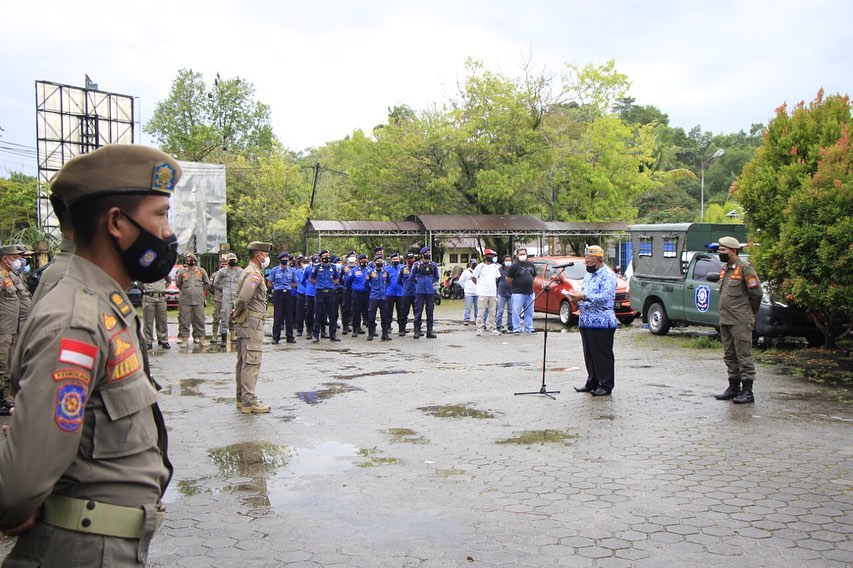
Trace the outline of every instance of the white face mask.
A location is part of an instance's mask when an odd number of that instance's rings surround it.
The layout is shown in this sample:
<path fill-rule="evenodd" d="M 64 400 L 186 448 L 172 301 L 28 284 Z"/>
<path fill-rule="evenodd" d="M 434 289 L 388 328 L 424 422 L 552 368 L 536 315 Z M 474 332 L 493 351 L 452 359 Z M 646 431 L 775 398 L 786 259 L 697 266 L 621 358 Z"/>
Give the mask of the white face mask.
<path fill-rule="evenodd" d="M 513 264 L 512 263 L 511 261 L 505 261 L 504 264 L 504 266 L 509 267 Z"/>
<path fill-rule="evenodd" d="M 518 258 L 519 261 L 526 261 L 527 257 L 527 255 L 519 255 Z"/>
<path fill-rule="evenodd" d="M 351 256 L 347 258 L 347 262 L 350 264 L 354 264 L 356 261 L 356 257 L 352 256 Z"/>
<path fill-rule="evenodd" d="M 270 262 L 270 261 L 269 257 L 265 257 L 261 263 L 261 268 L 265 269 L 266 268 L 269 266 Z"/>
<path fill-rule="evenodd" d="M 21 268 L 22 264 L 20 259 L 17 259 L 13 260 L 10 267 L 11 271 L 18 272 Z"/>
<path fill-rule="evenodd" d="M 338 269 L 341 269 L 342 268 L 342 264 L 338 263 L 335 263 L 335 267 Z"/>

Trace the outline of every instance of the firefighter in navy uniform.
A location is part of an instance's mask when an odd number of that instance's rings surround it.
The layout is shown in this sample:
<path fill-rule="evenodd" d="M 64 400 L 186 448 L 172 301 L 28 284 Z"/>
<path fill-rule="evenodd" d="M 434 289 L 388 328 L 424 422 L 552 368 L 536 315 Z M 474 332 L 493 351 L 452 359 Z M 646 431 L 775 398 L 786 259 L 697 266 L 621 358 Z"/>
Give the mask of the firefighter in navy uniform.
<path fill-rule="evenodd" d="M 320 254 L 320 264 L 312 269 L 310 280 L 315 287 L 315 307 L 313 333 L 313 343 L 319 343 L 321 328 L 328 317 L 330 341 L 337 342 L 341 340 L 337 337 L 336 303 L 337 299 L 335 288 L 339 281 L 339 274 L 335 266 L 331 264 L 331 256 L 328 250 L 322 250 Z"/>
<path fill-rule="evenodd" d="M 69 160 L 52 180 L 52 188 L 69 206 L 77 247 L 61 280 L 39 301 L 21 333 L 21 342 L 13 357 L 12 377 L 17 406 L 0 453 L 0 526 L 5 534 L 19 537 L 2 566 L 85 567 L 134 567 L 146 565 L 149 544 L 164 515 L 161 500 L 173 472 L 167 456 L 167 431 L 157 401 L 158 384 L 151 378 L 138 318 L 125 292 L 131 281 L 152 282 L 165 278 L 177 258 L 177 239 L 168 221 L 169 199 L 182 172 L 179 163 L 162 151 L 137 145 L 114 144 Z"/>
<path fill-rule="evenodd" d="M 756 315 L 759 309 L 763 292 L 759 279 L 753 267 L 738 256 L 743 245 L 733 237 L 727 236 L 719 240 L 719 253 L 723 266 L 720 273 L 720 334 L 724 351 L 724 361 L 727 368 L 729 385 L 725 392 L 714 396 L 719 400 L 732 400 L 735 404 L 754 403 L 753 386 L 755 368 L 751 353 L 752 337 Z"/>
<path fill-rule="evenodd" d="M 431 261 L 431 252 L 429 247 L 424 247 L 420 250 L 421 258 L 414 263 L 410 277 L 415 281 L 414 339 L 419 339 L 422 335 L 422 317 L 424 309 L 426 309 L 427 329 L 427 338 L 433 339 L 437 337 L 433 330 L 434 322 L 433 316 L 434 310 L 434 284 L 439 278 L 437 264 Z"/>
<path fill-rule="evenodd" d="M 398 336 L 405 336 L 407 333 L 407 327 L 409 316 L 413 306 L 415 293 L 414 290 L 414 279 L 410 278 L 411 272 L 415 261 L 414 257 L 414 253 L 406 253 L 405 262 L 397 275 L 398 282 L 401 288 L 400 302 L 400 306 L 398 310 Z"/>

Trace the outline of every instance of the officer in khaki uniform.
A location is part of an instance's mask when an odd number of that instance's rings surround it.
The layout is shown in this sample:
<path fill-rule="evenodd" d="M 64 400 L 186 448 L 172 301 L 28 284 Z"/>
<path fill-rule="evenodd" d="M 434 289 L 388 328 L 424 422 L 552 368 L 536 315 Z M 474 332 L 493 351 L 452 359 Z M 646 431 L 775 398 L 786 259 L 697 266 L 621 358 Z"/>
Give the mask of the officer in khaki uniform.
<path fill-rule="evenodd" d="M 10 377 L 12 353 L 21 325 L 21 299 L 13 275 L 19 266 L 18 249 L 16 245 L 8 245 L 0 248 L 0 381 L 0 416 L 9 416 L 14 405 L 11 399 L 11 390 Z"/>
<path fill-rule="evenodd" d="M 185 258 L 185 266 L 177 271 L 175 278 L 176 284 L 180 291 L 179 300 L 179 340 L 188 344 L 189 330 L 190 324 L 192 327 L 192 334 L 195 345 L 204 348 L 205 342 L 204 291 L 210 287 L 210 280 L 205 270 L 197 266 L 198 258 L 194 253 L 188 253 Z"/>
<path fill-rule="evenodd" d="M 221 271 L 227 267 L 227 255 L 220 255 L 219 263 L 219 267 L 216 271 L 209 275 L 209 277 L 213 291 L 212 331 L 211 337 L 215 341 L 219 331 L 221 319 L 222 301 L 222 289 L 216 287 L 216 277 Z"/>
<path fill-rule="evenodd" d="M 16 389 L 17 410 L 12 416 L 5 443 L 0 446 L 0 527 L 6 535 L 19 537 L 2 566 L 79 567 L 145 567 L 150 540 L 163 518 L 161 499 L 173 472 L 167 456 L 167 431 L 157 401 L 158 385 L 152 380 L 136 314 L 124 291 L 132 281 L 153 282 L 167 275 L 177 256 L 177 240 L 168 222 L 169 200 L 182 168 L 168 155 L 150 147 L 115 144 L 71 159 L 53 179 L 51 188 L 69 204 L 77 247 L 65 274 L 52 291 L 40 300 L 21 332 L 19 345 L 13 356 L 12 381 Z"/>
<path fill-rule="evenodd" d="M 267 291 L 263 271 L 269 264 L 269 255 L 272 245 L 264 242 L 253 242 L 248 245 L 249 262 L 238 278 L 237 298 L 232 314 L 235 323 L 238 343 L 238 355 L 236 367 L 237 407 L 241 412 L 249 414 L 260 414 L 270 412 L 270 407 L 263 404 L 256 396 L 256 386 L 261 364 L 264 332 L 264 324 L 267 313 Z"/>
<path fill-rule="evenodd" d="M 143 331 L 147 350 L 153 349 L 155 327 L 158 344 L 164 349 L 170 349 L 171 345 L 168 340 L 167 307 L 165 292 L 170 279 L 168 275 L 166 277 L 155 282 L 142 284 Z"/>
<path fill-rule="evenodd" d="M 755 373 L 755 367 L 751 353 L 752 337 L 756 315 L 759 309 L 763 291 L 757 275 L 753 267 L 738 256 L 742 246 L 735 238 L 729 236 L 719 239 L 719 253 L 723 266 L 720 273 L 720 333 L 724 351 L 724 361 L 727 368 L 729 385 L 725 392 L 714 396 L 719 400 L 733 400 L 735 404 L 754 403 L 753 384 Z"/>

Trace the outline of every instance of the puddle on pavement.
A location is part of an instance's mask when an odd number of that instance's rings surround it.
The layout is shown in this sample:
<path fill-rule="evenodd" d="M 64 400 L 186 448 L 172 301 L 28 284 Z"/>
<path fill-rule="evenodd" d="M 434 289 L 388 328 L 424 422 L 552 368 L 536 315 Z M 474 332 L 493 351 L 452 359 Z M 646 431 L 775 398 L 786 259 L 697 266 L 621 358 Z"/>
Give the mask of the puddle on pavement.
<path fill-rule="evenodd" d="M 356 391 L 364 392 L 364 389 L 341 383 L 325 383 L 321 386 L 326 387 L 315 391 L 305 391 L 296 393 L 296 397 L 308 404 L 317 404 L 335 395 Z"/>
<path fill-rule="evenodd" d="M 418 407 L 418 410 L 435 417 L 444 418 L 453 418 L 466 417 L 480 419 L 494 418 L 494 414 L 488 411 L 475 409 L 468 404 L 462 405 L 437 405 L 422 407 Z"/>
<path fill-rule="evenodd" d="M 199 379 L 191 379 L 180 379 L 178 384 L 172 384 L 168 393 L 172 396 L 194 396 L 199 397 L 204 395 L 197 388 L 206 381 Z"/>
<path fill-rule="evenodd" d="M 514 362 L 492 363 L 484 363 L 477 366 L 495 366 L 504 368 L 519 367 L 526 367 L 530 366 L 530 363 L 525 361 L 512 361 Z"/>
<path fill-rule="evenodd" d="M 344 374 L 331 376 L 331 378 L 338 380 L 349 380 L 358 378 L 380 376 L 398 375 L 411 373 L 412 371 L 401 369 L 391 369 L 393 370 L 388 370 L 372 372 L 364 372 L 344 375 Z"/>
<path fill-rule="evenodd" d="M 577 367 L 554 367 L 556 368 L 551 368 L 550 371 L 555 372 L 571 372 L 579 370 L 579 368 Z"/>
<path fill-rule="evenodd" d="M 274 504 L 276 494 L 286 492 L 298 481 L 309 476 L 320 476 L 340 473 L 358 465 L 358 456 L 367 457 L 371 465 L 392 459 L 361 455 L 354 445 L 338 442 L 328 442 L 307 448 L 294 448 L 263 442 L 246 442 L 209 450 L 208 455 L 218 469 L 217 475 L 179 481 L 170 487 L 164 500 L 168 502 L 180 497 L 207 494 L 232 493 L 239 494 L 242 502 L 252 509 L 265 509 Z"/>
<path fill-rule="evenodd" d="M 577 435 L 567 432 L 555 430 L 549 430 L 544 430 L 519 432 L 515 437 L 497 440 L 496 444 L 532 445 L 536 444 L 543 445 L 547 443 L 561 443 L 565 445 L 571 445 L 570 440 L 577 438 Z"/>
<path fill-rule="evenodd" d="M 418 435 L 416 431 L 408 428 L 392 428 L 385 430 L 381 430 L 380 432 L 389 436 L 392 443 L 397 443 L 424 444 L 429 443 L 424 437 Z"/>

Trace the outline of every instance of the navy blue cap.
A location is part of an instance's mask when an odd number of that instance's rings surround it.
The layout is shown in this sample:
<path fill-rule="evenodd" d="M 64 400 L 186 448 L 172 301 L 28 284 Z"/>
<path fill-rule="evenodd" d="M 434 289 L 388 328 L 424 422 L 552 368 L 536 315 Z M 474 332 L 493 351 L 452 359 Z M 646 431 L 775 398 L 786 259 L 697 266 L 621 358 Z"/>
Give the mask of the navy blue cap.
<path fill-rule="evenodd" d="M 422 255 L 430 252 L 430 247 L 426 246 L 420 250 L 420 254 Z"/>
<path fill-rule="evenodd" d="M 290 258 L 289 252 L 283 251 L 280 253 L 279 253 L 278 257 L 280 260 L 284 258 Z"/>
<path fill-rule="evenodd" d="M 374 247 L 373 252 L 375 253 L 380 251 L 384 251 L 384 247 L 382 246 L 376 246 L 378 247 Z"/>
<path fill-rule="evenodd" d="M 367 258 L 366 254 L 359 254 L 357 258 L 357 260 L 366 260 Z"/>

